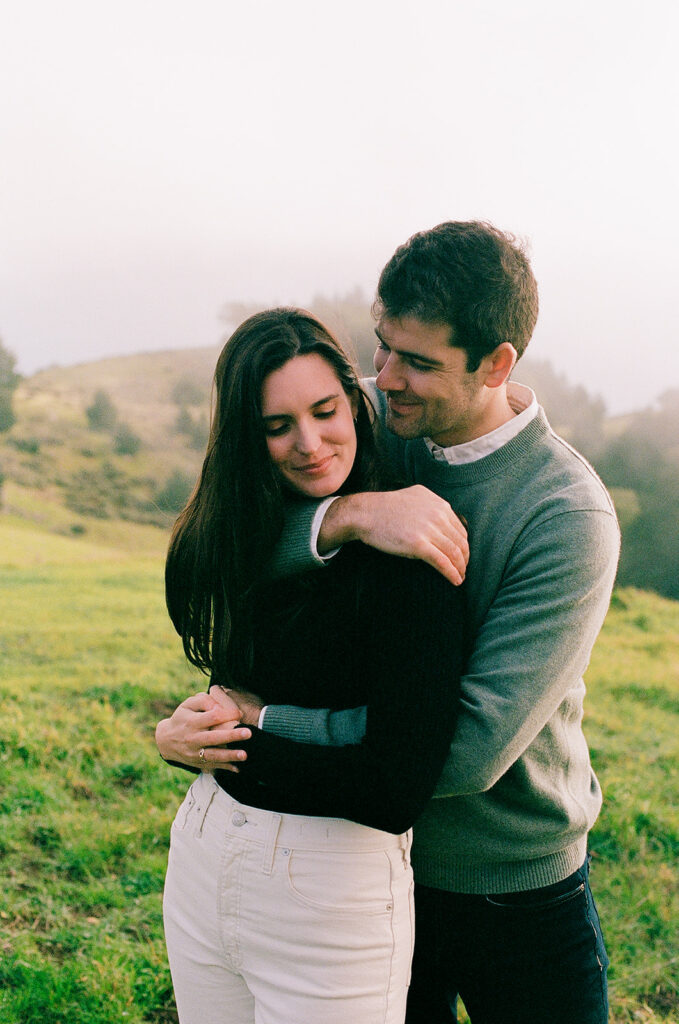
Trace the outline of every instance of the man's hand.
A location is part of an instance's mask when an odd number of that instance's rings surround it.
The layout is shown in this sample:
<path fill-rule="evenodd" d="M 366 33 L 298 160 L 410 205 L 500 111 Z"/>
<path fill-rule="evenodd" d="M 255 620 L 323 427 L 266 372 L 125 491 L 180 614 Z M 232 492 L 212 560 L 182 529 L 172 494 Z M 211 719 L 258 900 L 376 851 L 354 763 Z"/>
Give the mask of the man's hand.
<path fill-rule="evenodd" d="M 340 497 L 331 504 L 325 515 L 318 538 L 318 549 L 321 554 L 350 540 L 358 540 L 385 552 L 405 557 L 420 559 L 431 565 L 452 583 L 458 585 L 464 580 L 469 554 L 466 530 L 448 502 L 422 485 L 414 485 L 404 489 L 388 492 L 367 492 Z"/>
<path fill-rule="evenodd" d="M 244 725 L 258 726 L 260 714 L 264 704 L 258 696 L 247 691 L 229 688 L 225 689 L 218 685 L 210 687 L 210 695 L 214 696 L 228 713 L 235 709 L 240 722 Z"/>
<path fill-rule="evenodd" d="M 224 707 L 209 694 L 202 692 L 190 697 L 179 705 L 171 717 L 158 723 L 156 730 L 156 741 L 159 751 L 164 759 L 193 767 L 211 773 L 216 768 L 239 772 L 235 762 L 246 760 L 247 755 L 244 750 L 224 749 L 224 744 L 244 741 L 251 737 L 250 729 L 239 727 L 239 714 L 232 714 L 236 705 L 231 702 L 232 707 Z"/>

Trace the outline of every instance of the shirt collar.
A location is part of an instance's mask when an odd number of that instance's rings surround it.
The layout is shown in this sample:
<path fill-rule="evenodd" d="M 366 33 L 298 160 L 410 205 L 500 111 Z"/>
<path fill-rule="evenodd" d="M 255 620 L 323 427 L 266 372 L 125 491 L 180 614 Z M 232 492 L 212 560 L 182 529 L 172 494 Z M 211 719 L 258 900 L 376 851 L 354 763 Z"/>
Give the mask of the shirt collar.
<path fill-rule="evenodd" d="M 531 388 L 509 380 L 507 387 L 507 396 L 510 406 L 516 415 L 510 420 L 487 434 L 464 443 L 442 448 L 426 436 L 424 440 L 434 459 L 453 465 L 474 462 L 501 448 L 519 433 L 538 413 L 538 402 Z"/>

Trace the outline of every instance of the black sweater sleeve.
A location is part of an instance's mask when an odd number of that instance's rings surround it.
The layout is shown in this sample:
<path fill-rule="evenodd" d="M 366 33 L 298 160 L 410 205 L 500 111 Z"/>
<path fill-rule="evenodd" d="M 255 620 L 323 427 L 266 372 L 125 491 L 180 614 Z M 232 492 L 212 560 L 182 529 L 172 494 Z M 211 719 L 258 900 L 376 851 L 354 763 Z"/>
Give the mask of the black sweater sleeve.
<path fill-rule="evenodd" d="M 282 803 L 291 813 L 344 818 L 397 834 L 410 828 L 431 797 L 446 758 L 458 712 L 460 680 L 467 642 L 464 589 L 454 587 L 432 568 L 419 561 L 387 557 L 388 572 L 369 590 L 366 614 L 372 619 L 372 641 L 362 650 L 358 671 L 364 675 L 365 691 L 369 693 L 365 736 L 360 744 L 338 747 L 307 745 L 255 729 L 247 746 L 248 758 L 240 771 L 266 789 L 261 795 L 266 802 Z"/>

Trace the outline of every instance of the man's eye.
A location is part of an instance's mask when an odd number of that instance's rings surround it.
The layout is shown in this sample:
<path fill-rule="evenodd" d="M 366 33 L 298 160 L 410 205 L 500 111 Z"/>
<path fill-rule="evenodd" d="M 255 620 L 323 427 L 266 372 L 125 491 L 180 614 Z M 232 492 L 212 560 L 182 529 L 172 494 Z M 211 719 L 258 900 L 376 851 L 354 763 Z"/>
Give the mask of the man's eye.
<path fill-rule="evenodd" d="M 407 360 L 411 367 L 417 371 L 426 372 L 430 371 L 432 368 L 429 364 L 421 363 L 415 359 L 411 358 Z"/>

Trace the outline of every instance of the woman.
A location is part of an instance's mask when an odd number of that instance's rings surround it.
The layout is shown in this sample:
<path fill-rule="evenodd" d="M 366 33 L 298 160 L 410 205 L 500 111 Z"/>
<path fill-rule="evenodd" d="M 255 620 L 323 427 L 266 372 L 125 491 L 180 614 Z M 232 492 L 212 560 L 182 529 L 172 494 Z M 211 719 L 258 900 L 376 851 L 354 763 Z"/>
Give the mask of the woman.
<path fill-rule="evenodd" d="M 274 310 L 254 315 L 236 330 L 221 354 L 215 374 L 216 402 L 208 448 L 197 490 L 176 523 L 165 569 L 168 607 L 190 661 L 212 675 L 212 681 L 257 692 L 266 702 L 335 709 L 368 706 L 365 738 L 359 746 L 323 747 L 297 743 L 254 729 L 245 732 L 224 721 L 207 695 L 193 697 L 158 727 L 158 745 L 165 759 L 201 766 L 205 748 L 247 737 L 247 755 L 238 772 L 204 771 L 193 784 L 173 824 L 164 906 L 167 945 L 181 1024 L 313 1024 L 398 1024 L 403 1021 L 413 939 L 409 829 L 431 796 L 446 755 L 455 720 L 463 646 L 463 595 L 424 563 L 389 556 L 358 543 L 346 545 L 324 571 L 272 582 L 266 568 L 281 530 L 285 497 L 321 497 L 379 486 L 370 409 L 355 372 L 336 340 L 314 316 L 299 310 Z"/>

